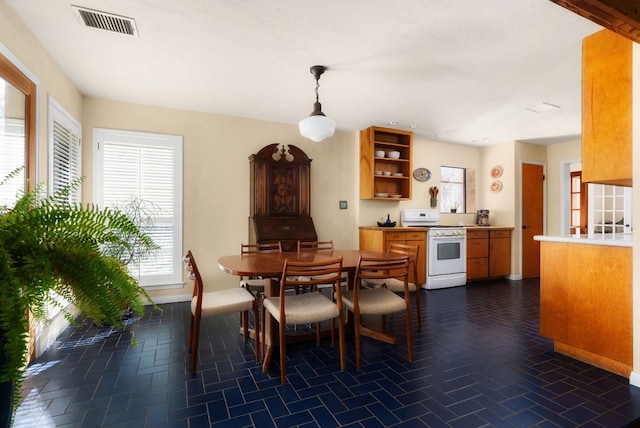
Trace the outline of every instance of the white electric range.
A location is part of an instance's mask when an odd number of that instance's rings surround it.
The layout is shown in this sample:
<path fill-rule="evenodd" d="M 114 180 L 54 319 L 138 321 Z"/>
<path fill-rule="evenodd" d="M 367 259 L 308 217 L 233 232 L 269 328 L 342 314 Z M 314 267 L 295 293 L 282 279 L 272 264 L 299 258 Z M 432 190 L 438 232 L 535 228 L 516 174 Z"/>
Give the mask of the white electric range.
<path fill-rule="evenodd" d="M 436 289 L 466 285 L 466 229 L 461 226 L 454 226 L 440 225 L 440 212 L 435 210 L 419 209 L 403 209 L 401 213 L 401 227 L 423 227 L 428 228 L 427 235 L 427 252 L 426 256 L 427 274 L 427 282 L 421 286 L 426 289 Z"/>

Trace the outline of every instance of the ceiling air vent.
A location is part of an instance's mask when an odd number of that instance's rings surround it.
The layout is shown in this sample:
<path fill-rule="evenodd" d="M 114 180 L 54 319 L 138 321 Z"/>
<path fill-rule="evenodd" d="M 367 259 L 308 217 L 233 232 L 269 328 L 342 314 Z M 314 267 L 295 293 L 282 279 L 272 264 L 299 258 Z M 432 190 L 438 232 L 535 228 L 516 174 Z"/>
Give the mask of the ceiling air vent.
<path fill-rule="evenodd" d="M 138 33 L 134 19 L 105 12 L 72 5 L 74 12 L 79 20 L 87 26 L 90 27 L 127 35 L 138 37 Z"/>

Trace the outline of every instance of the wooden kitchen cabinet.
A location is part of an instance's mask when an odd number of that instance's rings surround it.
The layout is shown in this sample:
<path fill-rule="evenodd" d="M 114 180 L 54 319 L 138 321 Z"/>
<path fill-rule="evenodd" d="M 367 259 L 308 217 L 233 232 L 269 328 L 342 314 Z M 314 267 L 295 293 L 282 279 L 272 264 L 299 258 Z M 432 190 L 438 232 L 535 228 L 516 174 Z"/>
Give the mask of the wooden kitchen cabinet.
<path fill-rule="evenodd" d="M 370 127 L 360 132 L 360 143 L 361 147 L 360 160 L 360 199 L 389 200 L 407 200 L 412 198 L 412 151 L 413 133 L 409 131 L 404 131 L 378 127 Z M 391 151 L 400 151 L 400 159 L 394 159 L 384 156 L 375 156 L 375 151 L 382 151 L 386 154 Z"/>
<path fill-rule="evenodd" d="M 605 29 L 583 39 L 582 58 L 582 178 L 584 182 L 631 186 L 632 180 L 633 100 L 632 95 L 634 42 L 609 30 Z"/>
<path fill-rule="evenodd" d="M 396 243 L 419 246 L 419 256 L 417 265 L 418 275 L 418 284 L 423 285 L 426 281 L 426 230 L 413 230 L 409 228 L 393 228 L 361 227 L 359 232 L 360 240 L 360 249 L 381 252 L 387 252 L 392 243 Z M 410 274 L 410 281 L 415 281 Z"/>
<path fill-rule="evenodd" d="M 467 230 L 467 281 L 480 280 L 508 276 L 511 270 L 511 229 L 489 229 L 471 228 Z"/>
<path fill-rule="evenodd" d="M 504 277 L 509 275 L 511 270 L 511 230 L 489 230 L 489 277 Z"/>
<path fill-rule="evenodd" d="M 489 275 L 489 230 L 471 230 L 467 230 L 467 280 L 469 281 L 487 278 Z"/>

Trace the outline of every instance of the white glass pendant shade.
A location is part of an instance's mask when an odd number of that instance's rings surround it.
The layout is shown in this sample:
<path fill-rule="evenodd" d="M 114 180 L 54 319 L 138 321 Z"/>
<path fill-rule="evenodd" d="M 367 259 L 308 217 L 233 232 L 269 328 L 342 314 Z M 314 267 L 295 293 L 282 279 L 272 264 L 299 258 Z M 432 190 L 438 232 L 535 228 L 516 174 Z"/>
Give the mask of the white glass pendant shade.
<path fill-rule="evenodd" d="M 316 86 L 315 90 L 316 98 L 313 111 L 310 116 L 304 119 L 299 122 L 299 131 L 302 136 L 315 142 L 319 142 L 334 135 L 335 129 L 335 121 L 326 117 L 322 111 L 318 93 L 320 76 L 325 72 L 326 67 L 319 65 L 315 65 L 310 68 L 310 72 L 315 78 L 316 82 Z"/>
<path fill-rule="evenodd" d="M 299 122 L 299 131 L 302 136 L 315 142 L 319 142 L 334 135 L 335 129 L 335 121 L 323 115 L 312 115 Z"/>

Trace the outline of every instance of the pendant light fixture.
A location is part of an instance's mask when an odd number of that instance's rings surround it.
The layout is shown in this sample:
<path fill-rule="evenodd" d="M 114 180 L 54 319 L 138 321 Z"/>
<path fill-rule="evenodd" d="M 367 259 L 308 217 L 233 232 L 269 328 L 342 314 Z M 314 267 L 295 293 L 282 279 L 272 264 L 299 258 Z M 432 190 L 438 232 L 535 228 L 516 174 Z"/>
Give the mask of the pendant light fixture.
<path fill-rule="evenodd" d="M 302 136 L 315 142 L 319 142 L 334 135 L 335 129 L 335 121 L 325 116 L 325 115 L 321 110 L 321 105 L 318 94 L 320 76 L 326 71 L 326 66 L 315 65 L 310 68 L 311 74 L 315 77 L 316 83 L 315 91 L 316 95 L 316 100 L 313 111 L 310 116 L 304 119 L 299 122 L 299 131 Z"/>

